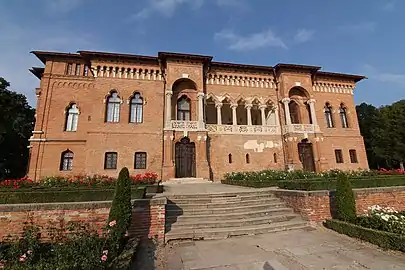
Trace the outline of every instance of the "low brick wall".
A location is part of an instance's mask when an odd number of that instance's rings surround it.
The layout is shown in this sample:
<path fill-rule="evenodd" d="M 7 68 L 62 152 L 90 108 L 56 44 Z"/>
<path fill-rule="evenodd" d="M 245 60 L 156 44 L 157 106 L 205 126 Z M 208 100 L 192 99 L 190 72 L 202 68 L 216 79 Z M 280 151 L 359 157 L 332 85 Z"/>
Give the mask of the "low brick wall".
<path fill-rule="evenodd" d="M 61 224 L 71 221 L 87 223 L 94 229 L 101 231 L 105 227 L 109 212 L 111 202 L 106 201 L 104 202 L 85 202 L 63 203 L 22 204 L 16 204 L 0 205 L 0 241 L 9 236 L 20 236 L 26 222 L 32 221 L 35 225 L 43 228 L 41 232 L 43 239 L 49 238 L 47 228 L 52 227 L 58 228 Z M 166 197 L 160 198 L 136 200 L 132 200 L 133 206 L 133 216 L 131 226 L 129 230 L 129 234 L 143 237 L 154 238 L 164 241 L 165 219 L 165 213 Z"/>
<path fill-rule="evenodd" d="M 330 191 L 309 191 L 287 190 L 280 189 L 275 191 L 276 196 L 284 200 L 289 207 L 293 208 L 295 212 L 300 214 L 309 221 L 314 222 L 321 222 L 332 217 L 334 212 L 334 192 Z M 382 187 L 380 188 L 376 188 L 354 189 L 356 200 L 356 208 L 357 214 L 361 215 L 364 214 L 368 207 L 374 205 L 387 206 L 392 207 L 399 211 L 405 211 L 405 187 Z"/>

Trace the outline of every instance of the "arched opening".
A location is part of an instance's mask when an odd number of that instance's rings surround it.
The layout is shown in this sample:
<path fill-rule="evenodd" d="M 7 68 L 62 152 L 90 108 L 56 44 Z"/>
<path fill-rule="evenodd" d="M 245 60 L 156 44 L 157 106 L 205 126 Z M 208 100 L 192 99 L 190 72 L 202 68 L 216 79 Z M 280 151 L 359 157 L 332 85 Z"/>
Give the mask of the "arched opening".
<path fill-rule="evenodd" d="M 197 92 L 197 86 L 192 80 L 188 79 L 179 79 L 173 84 L 172 89 L 173 93 L 172 98 L 172 119 L 174 119 L 186 121 L 190 121 L 196 118 L 195 112 L 196 108 Z M 188 120 L 183 120 L 184 117 Z M 183 106 L 180 109 L 179 106 Z M 184 111 L 184 113 L 181 112 Z"/>
<path fill-rule="evenodd" d="M 307 140 L 309 139 L 304 139 L 299 143 L 298 144 L 298 148 L 299 158 L 302 164 L 303 170 L 306 171 L 315 171 L 315 164 L 314 160 L 313 147 L 312 143 Z"/>
<path fill-rule="evenodd" d="M 232 158 L 232 154 L 228 154 L 228 162 L 230 165 L 233 161 Z"/>
<path fill-rule="evenodd" d="M 193 141 L 192 143 L 188 137 L 185 137 L 175 144 L 175 172 L 176 178 L 195 177 L 196 175 L 196 161 L 195 145 Z"/>
<path fill-rule="evenodd" d="M 221 116 L 222 120 L 222 124 L 227 125 L 233 125 L 232 113 L 231 104 L 231 100 L 227 97 L 222 101 Z"/>
<path fill-rule="evenodd" d="M 186 121 L 190 121 L 191 119 L 191 103 L 189 98 L 185 95 L 184 95 L 180 97 L 177 102 L 177 111 L 176 118 L 177 120 Z"/>
<path fill-rule="evenodd" d="M 327 102 L 324 107 L 324 112 L 326 123 L 327 128 L 333 128 L 334 126 L 334 124 L 332 112 L 332 106 Z"/>
<path fill-rule="evenodd" d="M 266 103 L 267 106 L 265 110 L 266 121 L 266 125 L 270 126 L 277 125 L 278 121 L 276 114 L 275 110 L 277 109 L 275 108 L 274 104 L 270 101 Z"/>
<path fill-rule="evenodd" d="M 247 125 L 247 115 L 245 107 L 246 103 L 245 100 L 241 99 L 239 99 L 237 103 L 236 113 L 237 117 L 237 125 Z"/>
<path fill-rule="evenodd" d="M 274 163 L 277 163 L 277 155 L 275 152 L 273 155 L 273 159 Z"/>
<path fill-rule="evenodd" d="M 73 161 L 74 155 L 72 151 L 68 150 L 65 151 L 61 153 L 60 167 L 60 171 L 71 171 L 73 166 Z"/>
<path fill-rule="evenodd" d="M 256 99 L 255 98 L 252 102 L 251 115 L 252 121 L 252 125 L 262 125 L 262 121 L 261 112 L 259 106 L 260 106 L 260 102 Z"/>
<path fill-rule="evenodd" d="M 347 116 L 347 111 L 345 106 L 342 102 L 342 104 L 340 104 L 339 111 L 342 127 L 343 128 L 348 128 L 349 126 Z"/>
<path fill-rule="evenodd" d="M 76 104 L 74 102 L 67 107 L 66 112 L 65 127 L 65 131 L 77 131 L 78 120 L 79 114 L 79 110 Z"/>
<path fill-rule="evenodd" d="M 206 123 L 209 124 L 218 124 L 217 121 L 217 111 L 215 102 L 213 98 L 211 97 L 206 100 L 205 112 L 206 118 Z"/>
<path fill-rule="evenodd" d="M 300 87 L 294 87 L 290 89 L 289 94 L 289 99 L 290 97 L 291 101 L 289 104 L 291 120 L 292 124 L 298 124 L 309 123 L 312 121 L 311 118 L 311 114 L 307 107 L 305 105 L 308 101 L 310 96 L 309 94 L 304 88 Z"/>
<path fill-rule="evenodd" d="M 140 93 L 139 92 L 135 92 L 133 96 L 131 97 L 130 102 L 130 109 L 129 122 L 132 123 L 142 123 L 143 121 L 143 99 Z"/>
<path fill-rule="evenodd" d="M 120 118 L 120 110 L 121 100 L 118 94 L 115 90 L 113 90 L 107 98 L 106 103 L 106 117 L 105 121 L 108 122 L 119 122 Z"/>
<path fill-rule="evenodd" d="M 292 100 L 289 104 L 289 108 L 291 121 L 292 124 L 299 124 L 301 123 L 300 114 L 300 110 L 299 106 L 296 101 Z"/>
<path fill-rule="evenodd" d="M 311 112 L 310 106 L 307 102 L 306 105 L 306 109 L 309 119 L 309 124 L 313 124 L 313 122 Z"/>
<path fill-rule="evenodd" d="M 249 164 L 250 162 L 250 156 L 251 155 L 247 154 L 245 156 L 246 163 Z"/>

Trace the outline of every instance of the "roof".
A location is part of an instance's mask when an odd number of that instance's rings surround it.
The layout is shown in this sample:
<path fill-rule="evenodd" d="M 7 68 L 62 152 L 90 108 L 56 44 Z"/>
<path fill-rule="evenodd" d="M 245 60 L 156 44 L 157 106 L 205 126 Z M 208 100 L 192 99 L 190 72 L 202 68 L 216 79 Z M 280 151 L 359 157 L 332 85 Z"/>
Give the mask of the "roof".
<path fill-rule="evenodd" d="M 168 52 L 159 52 L 158 54 L 158 58 L 164 61 L 168 59 L 176 59 L 191 60 L 200 61 L 206 63 L 211 62 L 213 58 L 212 56 L 199 55 L 193 54 L 174 53 Z"/>
<path fill-rule="evenodd" d="M 33 74 L 39 79 L 41 79 L 45 69 L 43 68 L 37 67 L 33 67 L 30 69 L 28 70 Z"/>
<path fill-rule="evenodd" d="M 78 51 L 79 54 L 85 58 L 97 57 L 104 58 L 110 58 L 126 60 L 133 60 L 148 61 L 157 62 L 158 58 L 157 57 L 149 56 L 136 55 L 132 54 L 112 53 L 105 52 L 85 51 Z"/>
<path fill-rule="evenodd" d="M 52 58 L 58 57 L 59 58 L 72 58 L 81 59 L 81 57 L 79 54 L 75 53 L 64 53 L 58 52 L 40 51 L 31 51 L 30 53 L 34 54 L 37 57 L 45 64 L 47 60 L 47 59 Z"/>
<path fill-rule="evenodd" d="M 367 78 L 367 77 L 362 75 L 358 75 L 339 73 L 328 72 L 320 71 L 319 71 L 315 74 L 318 76 L 332 77 L 334 78 L 347 79 L 355 81 L 357 84 L 357 82 Z"/>
<path fill-rule="evenodd" d="M 315 72 L 321 69 L 321 67 L 317 66 L 302 65 L 296 64 L 290 64 L 280 63 L 275 66 L 276 71 L 283 69 L 292 69 L 306 71 L 311 72 Z"/>

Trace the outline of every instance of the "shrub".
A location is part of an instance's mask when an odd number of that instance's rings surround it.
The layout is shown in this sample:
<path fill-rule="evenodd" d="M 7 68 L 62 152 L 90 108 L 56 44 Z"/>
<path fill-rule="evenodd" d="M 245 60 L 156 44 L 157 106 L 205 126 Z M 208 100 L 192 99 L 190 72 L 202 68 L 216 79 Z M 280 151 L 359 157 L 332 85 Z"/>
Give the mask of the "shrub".
<path fill-rule="evenodd" d="M 120 172 L 117 182 L 113 200 L 109 215 L 107 227 L 111 230 L 110 237 L 111 237 L 112 245 L 114 245 L 117 251 L 122 248 L 122 240 L 130 224 L 132 215 L 131 194 L 131 182 L 128 169 L 125 166 Z"/>
<path fill-rule="evenodd" d="M 355 197 L 352 189 L 351 184 L 347 176 L 343 174 L 339 174 L 338 178 L 335 195 L 336 209 L 338 219 L 345 221 L 350 221 L 356 218 L 356 214 Z"/>
<path fill-rule="evenodd" d="M 383 248 L 388 249 L 397 250 L 405 252 L 405 236 L 393 233 L 376 230 L 360 226 L 346 222 L 337 220 L 326 220 L 324 224 L 326 227 L 336 231 L 336 232 L 360 239 L 377 245 Z"/>

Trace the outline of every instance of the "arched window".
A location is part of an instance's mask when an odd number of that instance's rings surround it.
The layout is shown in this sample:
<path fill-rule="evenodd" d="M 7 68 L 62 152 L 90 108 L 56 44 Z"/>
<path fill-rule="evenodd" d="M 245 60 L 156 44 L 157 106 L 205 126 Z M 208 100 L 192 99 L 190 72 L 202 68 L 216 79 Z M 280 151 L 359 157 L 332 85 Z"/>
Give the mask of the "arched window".
<path fill-rule="evenodd" d="M 119 122 L 120 114 L 120 110 L 121 100 L 117 92 L 111 92 L 111 95 L 107 98 L 106 115 L 106 122 Z"/>
<path fill-rule="evenodd" d="M 293 124 L 300 124 L 300 119 L 299 106 L 295 101 L 291 101 L 289 104 L 289 108 L 291 120 L 292 125 Z"/>
<path fill-rule="evenodd" d="M 332 114 L 332 108 L 329 103 L 326 103 L 324 109 L 325 118 L 326 122 L 327 128 L 333 128 L 334 126 Z"/>
<path fill-rule="evenodd" d="M 77 129 L 79 113 L 79 109 L 78 109 L 76 104 L 72 104 L 67 108 L 66 112 L 65 131 L 76 131 Z"/>
<path fill-rule="evenodd" d="M 245 157 L 246 159 L 246 163 L 249 164 L 250 162 L 250 155 L 248 154 L 247 153 Z"/>
<path fill-rule="evenodd" d="M 177 102 L 177 120 L 188 121 L 190 121 L 191 117 L 191 114 L 190 101 L 186 96 L 182 96 Z"/>
<path fill-rule="evenodd" d="M 135 93 L 133 97 L 131 98 L 130 103 L 130 123 L 142 123 L 143 121 L 143 99 L 140 94 L 141 93 Z"/>
<path fill-rule="evenodd" d="M 62 152 L 61 156 L 60 167 L 60 171 L 71 171 L 72 169 L 73 163 L 73 159 L 74 155 L 72 151 L 68 150 L 67 150 L 63 152 Z"/>
<path fill-rule="evenodd" d="M 341 122 L 343 128 L 347 128 L 349 127 L 348 124 L 347 114 L 346 109 L 343 104 L 341 104 L 339 110 Z"/>
<path fill-rule="evenodd" d="M 228 157 L 228 161 L 231 165 L 232 161 L 232 154 L 229 154 Z"/>

